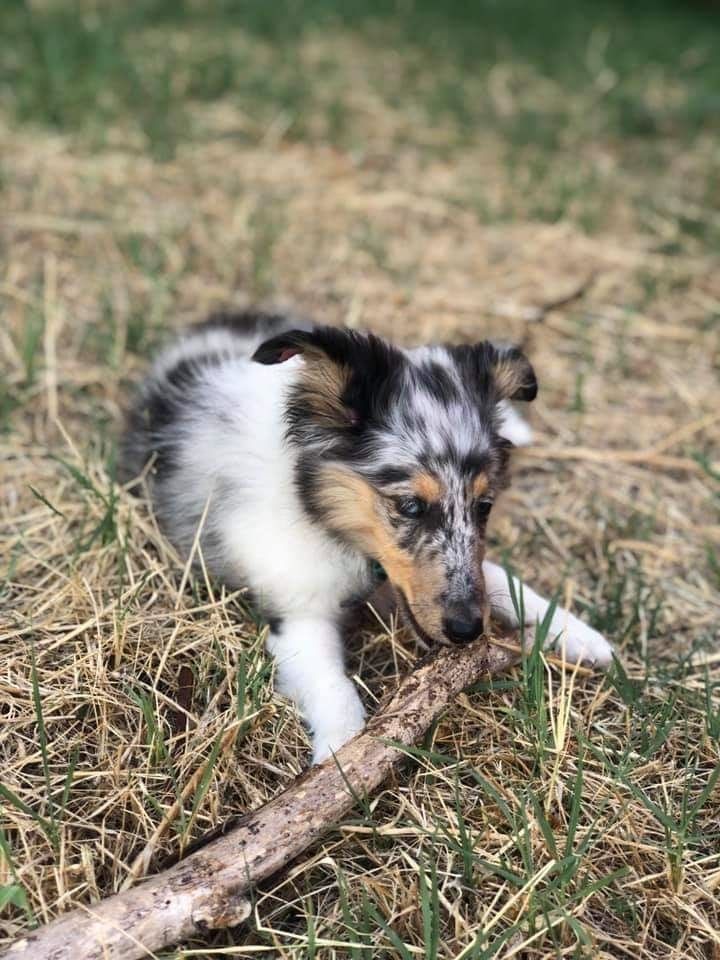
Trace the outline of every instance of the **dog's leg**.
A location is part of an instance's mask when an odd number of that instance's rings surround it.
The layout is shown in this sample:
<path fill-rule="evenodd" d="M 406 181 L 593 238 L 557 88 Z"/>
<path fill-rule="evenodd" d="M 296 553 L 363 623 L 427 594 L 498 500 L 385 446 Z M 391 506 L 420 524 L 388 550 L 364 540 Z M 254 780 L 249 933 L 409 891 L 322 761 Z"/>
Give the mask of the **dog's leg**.
<path fill-rule="evenodd" d="M 612 661 L 613 647 L 600 633 L 588 626 L 564 608 L 558 607 L 553 615 L 548 636 L 550 642 L 558 649 L 564 647 L 566 659 L 573 662 L 583 662 L 607 668 Z M 486 560 L 483 564 L 483 570 L 487 594 L 493 613 L 512 626 L 518 626 L 518 618 L 514 607 L 505 569 Z M 550 602 L 522 583 L 516 578 L 512 578 L 516 595 L 519 599 L 522 593 L 525 623 L 532 628 L 543 620 L 550 606 Z"/>
<path fill-rule="evenodd" d="M 336 624 L 329 618 L 286 618 L 270 634 L 267 644 L 268 650 L 276 658 L 276 689 L 294 701 L 312 733 L 313 763 L 321 763 L 363 728 L 365 719 L 365 712 L 354 684 L 345 674 L 341 637 Z"/>

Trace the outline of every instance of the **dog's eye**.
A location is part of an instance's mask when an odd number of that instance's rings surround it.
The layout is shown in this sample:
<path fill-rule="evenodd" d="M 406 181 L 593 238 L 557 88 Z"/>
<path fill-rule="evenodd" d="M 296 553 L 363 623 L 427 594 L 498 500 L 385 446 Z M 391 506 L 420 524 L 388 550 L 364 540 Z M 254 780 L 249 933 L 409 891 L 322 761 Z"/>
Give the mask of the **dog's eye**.
<path fill-rule="evenodd" d="M 413 519 L 420 517 L 428 510 L 428 503 L 417 497 L 409 497 L 403 499 L 398 502 L 397 507 L 398 511 L 402 516 Z"/>
<path fill-rule="evenodd" d="M 473 507 L 476 518 L 480 521 L 487 520 L 494 502 L 488 499 L 479 499 L 474 502 Z"/>

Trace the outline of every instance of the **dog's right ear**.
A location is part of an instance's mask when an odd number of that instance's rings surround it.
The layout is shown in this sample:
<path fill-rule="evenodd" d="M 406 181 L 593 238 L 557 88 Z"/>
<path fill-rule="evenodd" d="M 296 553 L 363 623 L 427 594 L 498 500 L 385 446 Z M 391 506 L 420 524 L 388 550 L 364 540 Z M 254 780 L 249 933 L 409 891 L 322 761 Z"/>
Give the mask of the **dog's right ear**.
<path fill-rule="evenodd" d="M 268 365 L 282 363 L 299 354 L 305 360 L 305 368 L 298 385 L 296 399 L 302 410 L 327 426 L 339 427 L 360 426 L 378 414 L 391 388 L 393 376 L 405 363 L 404 354 L 378 336 L 327 326 L 320 326 L 310 330 L 290 330 L 271 338 L 259 346 L 252 357 L 254 361 Z"/>
<path fill-rule="evenodd" d="M 315 332 L 297 329 L 284 332 L 269 339 L 260 345 L 252 356 L 252 360 L 265 365 L 272 365 L 284 362 L 294 356 L 318 347 L 315 336 Z"/>
<path fill-rule="evenodd" d="M 268 365 L 282 363 L 299 353 L 309 362 L 318 361 L 329 361 L 350 371 L 362 371 L 367 375 L 381 375 L 387 371 L 391 354 L 402 356 L 396 349 L 377 336 L 332 326 L 318 326 L 312 329 L 292 329 L 270 338 L 258 347 L 252 357 L 254 361 Z"/>

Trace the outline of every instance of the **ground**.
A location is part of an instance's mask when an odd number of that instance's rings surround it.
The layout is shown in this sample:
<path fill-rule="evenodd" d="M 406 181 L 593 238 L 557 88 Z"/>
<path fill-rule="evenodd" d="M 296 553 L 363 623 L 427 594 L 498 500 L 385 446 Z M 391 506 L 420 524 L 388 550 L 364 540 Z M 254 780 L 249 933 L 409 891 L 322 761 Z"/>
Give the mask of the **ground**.
<path fill-rule="evenodd" d="M 720 958 L 720 453 L 720 147 L 720 18 L 711 3 L 455 3 L 326 2 L 71 4 L 10 1 L 3 5 L 0 105 L 0 761 L 0 945 L 74 905 L 91 903 L 166 862 L 204 834 L 279 793 L 308 763 L 308 740 L 290 704 L 272 695 L 272 667 L 262 651 L 265 627 L 238 595 L 188 573 L 158 532 L 148 507 L 113 483 L 113 461 L 123 408 L 155 342 L 213 309 L 254 302 L 291 304 L 325 321 L 371 328 L 405 343 L 495 337 L 524 343 L 538 371 L 541 393 L 530 414 L 537 444 L 516 458 L 514 484 L 492 529 L 492 552 L 610 635 L 620 661 L 607 677 L 567 673 L 535 656 L 525 668 L 461 696 L 390 782 L 288 871 L 258 890 L 249 923 L 162 956 L 525 958 L 581 957 Z M 395 625 L 370 621 L 351 638 L 351 665 L 371 705 L 418 656 L 413 638 Z"/>

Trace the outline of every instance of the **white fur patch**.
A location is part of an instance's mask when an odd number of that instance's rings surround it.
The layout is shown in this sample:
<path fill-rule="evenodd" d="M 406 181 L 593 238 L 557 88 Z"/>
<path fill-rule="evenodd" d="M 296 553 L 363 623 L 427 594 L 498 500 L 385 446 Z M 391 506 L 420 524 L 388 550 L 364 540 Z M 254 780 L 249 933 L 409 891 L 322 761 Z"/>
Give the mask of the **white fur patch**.
<path fill-rule="evenodd" d="M 344 670 L 341 638 L 334 624 L 322 619 L 290 619 L 269 636 L 267 647 L 276 659 L 276 685 L 278 690 L 296 703 L 313 736 L 313 763 L 319 763 L 323 761 L 361 730 L 365 721 L 365 712 L 354 684 L 345 674 Z"/>
<path fill-rule="evenodd" d="M 527 422 L 514 408 L 508 401 L 502 401 L 500 405 L 501 409 L 501 424 L 499 430 L 500 435 L 517 447 L 528 446 L 533 442 L 533 433 L 531 428 Z"/>

